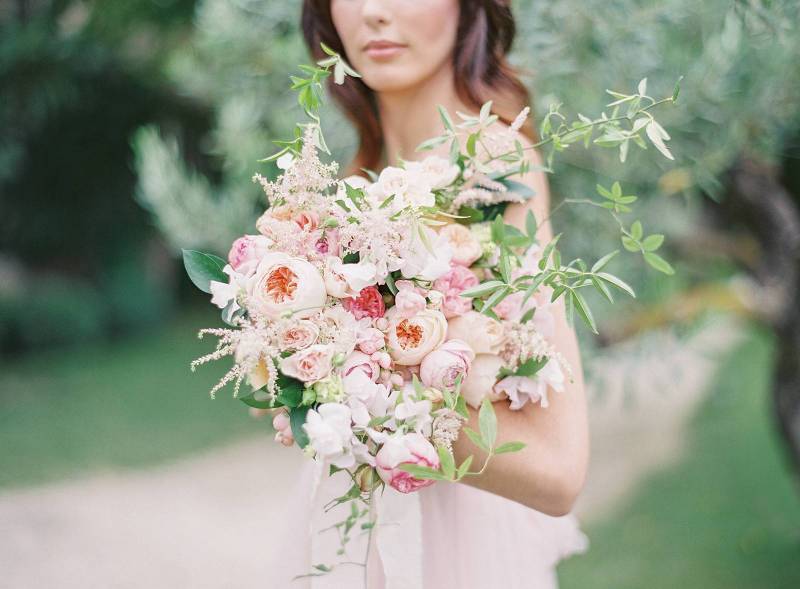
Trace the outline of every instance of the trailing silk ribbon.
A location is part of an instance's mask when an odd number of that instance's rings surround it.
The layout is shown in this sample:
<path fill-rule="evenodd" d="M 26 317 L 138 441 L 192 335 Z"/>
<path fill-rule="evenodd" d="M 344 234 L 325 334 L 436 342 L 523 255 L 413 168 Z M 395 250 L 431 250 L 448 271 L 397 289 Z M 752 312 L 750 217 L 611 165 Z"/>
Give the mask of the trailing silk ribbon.
<path fill-rule="evenodd" d="M 372 535 L 372 542 L 368 545 L 369 535 L 358 530 L 353 533 L 346 547 L 346 557 L 335 554 L 339 547 L 339 538 L 335 530 L 329 528 L 347 517 L 350 507 L 348 503 L 324 512 L 325 504 L 347 492 L 353 482 L 342 473 L 329 478 L 326 474 L 324 465 L 315 462 L 310 504 L 311 564 L 333 565 L 340 561 L 363 562 L 368 552 L 367 567 L 368 589 L 423 589 L 422 519 L 419 493 L 402 494 L 390 488 L 375 494 L 372 500 L 376 523 Z M 311 588 L 316 589 L 364 588 L 365 571 L 360 565 L 343 563 L 335 566 L 333 572 L 311 578 Z"/>

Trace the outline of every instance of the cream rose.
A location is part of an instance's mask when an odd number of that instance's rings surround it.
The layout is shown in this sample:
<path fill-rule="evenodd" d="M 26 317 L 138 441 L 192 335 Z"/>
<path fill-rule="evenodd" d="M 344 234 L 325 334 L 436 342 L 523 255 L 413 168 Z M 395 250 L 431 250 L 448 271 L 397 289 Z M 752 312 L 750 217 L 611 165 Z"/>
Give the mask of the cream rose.
<path fill-rule="evenodd" d="M 329 256 L 326 260 L 324 271 L 324 283 L 328 294 L 337 298 L 353 298 L 358 296 L 362 289 L 375 284 L 377 280 L 377 267 L 371 262 L 350 263 L 346 264 L 339 258 L 335 256 Z"/>
<path fill-rule="evenodd" d="M 462 266 L 468 267 L 481 257 L 483 250 L 480 242 L 470 229 L 463 225 L 456 223 L 448 223 L 439 230 L 439 235 L 445 237 L 449 243 L 453 251 L 452 262 Z"/>
<path fill-rule="evenodd" d="M 503 361 L 499 356 L 492 354 L 478 354 L 473 361 L 470 370 L 461 386 L 461 394 L 469 405 L 477 409 L 485 396 L 494 402 L 504 398 L 504 394 L 495 392 L 493 388 L 497 381 L 497 373 L 503 365 Z"/>
<path fill-rule="evenodd" d="M 454 339 L 463 341 L 477 354 L 498 354 L 503 344 L 505 337 L 502 324 L 494 319 L 476 311 L 469 311 L 463 315 L 451 318 L 448 322 L 447 340 Z"/>
<path fill-rule="evenodd" d="M 276 319 L 285 312 L 294 312 L 296 317 L 302 318 L 312 315 L 325 305 L 327 295 L 322 277 L 317 268 L 304 259 L 289 256 L 282 253 L 272 253 L 264 256 L 249 284 L 248 293 L 253 307 L 271 319 Z"/>
<path fill-rule="evenodd" d="M 406 169 L 411 172 L 424 173 L 429 180 L 433 189 L 440 189 L 449 186 L 456 178 L 460 172 L 459 166 L 450 162 L 450 160 L 435 155 L 431 155 L 420 161 L 410 161 L 406 163 Z"/>
<path fill-rule="evenodd" d="M 387 348 L 392 359 L 399 365 L 418 365 L 426 355 L 439 346 L 445 339 L 447 328 L 447 320 L 441 311 L 430 309 L 426 309 L 409 318 L 404 317 L 393 307 L 385 314 L 388 320 L 387 337 Z"/>

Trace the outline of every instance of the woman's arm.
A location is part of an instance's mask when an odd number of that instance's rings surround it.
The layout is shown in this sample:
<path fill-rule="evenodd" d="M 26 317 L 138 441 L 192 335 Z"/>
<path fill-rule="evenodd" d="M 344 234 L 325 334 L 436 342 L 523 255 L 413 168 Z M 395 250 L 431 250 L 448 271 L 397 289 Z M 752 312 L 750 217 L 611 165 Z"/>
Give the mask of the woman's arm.
<path fill-rule="evenodd" d="M 564 392 L 548 391 L 549 407 L 543 408 L 528 402 L 520 411 L 511 411 L 506 402 L 494 403 L 498 420 L 498 445 L 507 441 L 522 441 L 527 445 L 522 451 L 493 457 L 487 469 L 481 476 L 464 478 L 467 483 L 518 502 L 550 515 L 564 515 L 570 511 L 584 484 L 588 464 L 589 450 L 587 412 L 580 354 L 575 333 L 568 325 L 562 297 L 553 308 L 555 319 L 555 333 L 551 342 L 564 356 L 573 369 L 573 382 L 566 381 Z M 507 223 L 524 230 L 525 218 L 528 210 L 532 210 L 538 222 L 545 222 L 538 227 L 537 239 L 542 247 L 552 239 L 552 229 L 549 221 L 544 221 L 549 214 L 549 192 L 544 172 L 532 171 L 522 177 L 515 178 L 534 188 L 536 195 L 524 203 L 512 203 L 508 205 L 504 217 Z M 471 453 L 476 457 L 473 465 L 482 466 L 485 454 L 463 434 L 454 445 L 455 456 L 459 462 Z M 477 430 L 477 412 L 470 408 L 469 426 Z M 537 166 L 540 162 L 538 154 L 534 153 L 531 163 Z"/>

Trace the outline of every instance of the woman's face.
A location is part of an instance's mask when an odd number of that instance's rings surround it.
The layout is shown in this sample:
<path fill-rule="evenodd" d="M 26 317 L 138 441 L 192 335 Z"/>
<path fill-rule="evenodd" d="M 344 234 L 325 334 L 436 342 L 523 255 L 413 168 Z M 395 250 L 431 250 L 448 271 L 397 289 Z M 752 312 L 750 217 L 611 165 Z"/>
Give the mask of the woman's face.
<path fill-rule="evenodd" d="M 366 85 L 376 92 L 387 92 L 403 90 L 415 87 L 436 73 L 444 66 L 449 65 L 454 47 L 459 18 L 459 0 L 330 0 L 333 23 L 343 44 L 349 63 L 361 74 Z"/>

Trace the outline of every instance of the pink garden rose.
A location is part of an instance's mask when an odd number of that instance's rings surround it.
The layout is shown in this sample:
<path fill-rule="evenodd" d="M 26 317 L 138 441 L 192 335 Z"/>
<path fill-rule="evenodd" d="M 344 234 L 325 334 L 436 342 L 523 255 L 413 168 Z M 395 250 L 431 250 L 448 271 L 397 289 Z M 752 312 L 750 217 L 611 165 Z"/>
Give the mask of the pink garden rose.
<path fill-rule="evenodd" d="M 262 256 L 268 253 L 272 242 L 269 238 L 261 235 L 246 235 L 239 238 L 234 242 L 228 255 L 228 261 L 233 269 L 242 274 L 248 275 L 255 271 L 256 267 Z"/>
<path fill-rule="evenodd" d="M 379 475 L 384 482 L 401 493 L 410 493 L 430 485 L 435 481 L 426 479 L 418 479 L 409 473 L 397 468 L 400 464 L 415 464 L 435 468 L 439 468 L 439 459 L 436 451 L 429 441 L 421 434 L 413 432 L 402 435 L 389 437 L 378 452 L 376 456 L 376 468 Z"/>
<path fill-rule="evenodd" d="M 385 303 L 382 295 L 376 286 L 368 286 L 360 291 L 357 297 L 342 299 L 342 305 L 358 319 L 365 317 L 375 318 L 382 317 L 385 312 Z"/>
<path fill-rule="evenodd" d="M 475 274 L 464 266 L 454 265 L 449 272 L 436 280 L 433 284 L 434 290 L 441 292 L 444 296 L 442 303 L 442 310 L 446 318 L 450 318 L 462 315 L 472 310 L 472 299 L 460 296 L 462 292 L 478 285 L 479 281 Z"/>
<path fill-rule="evenodd" d="M 423 383 L 427 386 L 439 389 L 453 390 L 457 378 L 460 373 L 463 380 L 468 374 L 476 353 L 464 342 L 456 339 L 452 339 L 445 342 L 435 350 L 426 355 L 420 366 L 420 376 Z"/>
<path fill-rule="evenodd" d="M 304 382 L 314 382 L 323 378 L 329 374 L 331 369 L 334 350 L 332 346 L 324 344 L 314 344 L 291 355 L 281 360 L 280 365 L 280 370 L 288 376 L 295 378 Z"/>
<path fill-rule="evenodd" d="M 399 316 L 406 318 L 412 317 L 421 311 L 426 308 L 426 301 L 422 290 L 416 287 L 412 281 L 408 280 L 400 280 L 395 283 L 398 291 L 395 297 L 395 307 Z"/>

